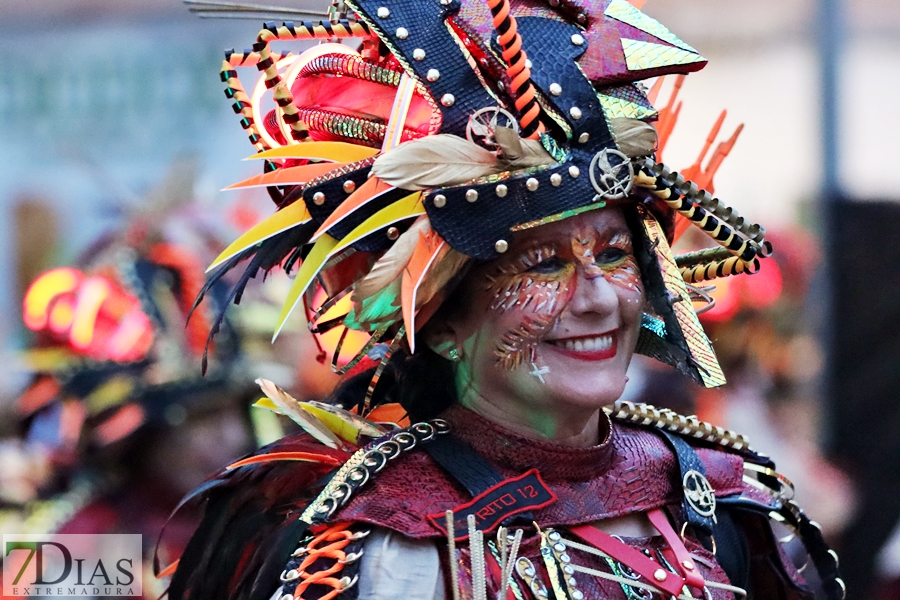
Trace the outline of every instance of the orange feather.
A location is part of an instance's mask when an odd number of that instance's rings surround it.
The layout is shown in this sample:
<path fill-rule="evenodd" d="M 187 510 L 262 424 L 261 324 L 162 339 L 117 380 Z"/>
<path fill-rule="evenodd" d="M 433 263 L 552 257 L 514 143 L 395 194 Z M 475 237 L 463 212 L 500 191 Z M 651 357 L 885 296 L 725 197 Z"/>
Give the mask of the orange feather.
<path fill-rule="evenodd" d="M 313 462 L 335 466 L 339 466 L 344 463 L 338 459 L 332 456 L 322 454 L 306 452 L 274 452 L 266 454 L 253 456 L 238 461 L 231 464 L 226 467 L 227 470 L 231 470 L 248 465 L 274 461 L 288 460 L 309 462 Z"/>
<path fill-rule="evenodd" d="M 226 187 L 225 190 L 240 189 L 254 187 L 289 185 L 302 185 L 313 179 L 345 166 L 344 164 L 326 162 L 278 169 L 274 171 L 254 176 Z"/>

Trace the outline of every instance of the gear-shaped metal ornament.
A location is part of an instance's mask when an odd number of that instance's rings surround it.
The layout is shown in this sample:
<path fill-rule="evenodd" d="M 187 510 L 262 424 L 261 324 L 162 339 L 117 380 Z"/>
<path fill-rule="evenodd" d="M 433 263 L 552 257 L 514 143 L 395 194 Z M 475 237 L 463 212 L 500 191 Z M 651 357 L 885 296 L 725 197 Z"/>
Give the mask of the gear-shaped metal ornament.
<path fill-rule="evenodd" d="M 495 133 L 498 127 L 504 127 L 512 129 L 519 134 L 519 128 L 516 118 L 508 111 L 499 107 L 485 107 L 470 115 L 466 130 L 466 137 L 470 142 L 477 143 L 491 150 L 495 150 L 498 146 L 495 137 Z"/>
<path fill-rule="evenodd" d="M 634 179 L 634 169 L 630 159 L 623 153 L 617 150 L 605 149 L 596 154 L 593 158 L 590 165 L 590 180 L 597 194 L 594 201 L 603 200 L 616 200 L 626 197 L 633 185 Z"/>

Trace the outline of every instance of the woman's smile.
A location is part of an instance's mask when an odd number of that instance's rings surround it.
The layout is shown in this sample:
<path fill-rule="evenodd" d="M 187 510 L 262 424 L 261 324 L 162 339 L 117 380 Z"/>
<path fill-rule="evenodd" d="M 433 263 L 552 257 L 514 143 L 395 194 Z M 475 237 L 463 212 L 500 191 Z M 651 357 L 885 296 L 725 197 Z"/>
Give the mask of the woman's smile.
<path fill-rule="evenodd" d="M 616 355 L 618 344 L 617 329 L 604 333 L 562 338 L 544 341 L 554 351 L 577 360 L 588 361 L 597 361 L 609 359 Z"/>

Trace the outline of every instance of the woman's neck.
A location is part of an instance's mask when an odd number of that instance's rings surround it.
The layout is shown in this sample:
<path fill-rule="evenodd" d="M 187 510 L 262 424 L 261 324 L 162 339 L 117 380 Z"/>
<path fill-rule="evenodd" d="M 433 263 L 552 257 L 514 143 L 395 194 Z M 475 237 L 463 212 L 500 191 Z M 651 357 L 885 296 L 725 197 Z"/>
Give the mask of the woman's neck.
<path fill-rule="evenodd" d="M 526 406 L 514 401 L 506 401 L 502 398 L 490 398 L 480 392 L 469 382 L 459 381 L 458 386 L 459 400 L 462 405 L 489 420 L 525 437 L 575 447 L 590 447 L 600 444 L 609 435 L 608 420 L 600 418 L 601 409 L 577 409 L 552 411 Z"/>

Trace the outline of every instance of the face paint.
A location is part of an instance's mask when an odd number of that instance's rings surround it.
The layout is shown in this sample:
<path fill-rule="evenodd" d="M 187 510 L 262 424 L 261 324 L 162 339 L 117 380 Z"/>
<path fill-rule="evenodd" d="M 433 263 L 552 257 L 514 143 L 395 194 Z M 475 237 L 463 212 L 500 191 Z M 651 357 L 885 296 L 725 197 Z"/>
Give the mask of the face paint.
<path fill-rule="evenodd" d="M 544 334 L 551 330 L 565 308 L 576 288 L 576 271 L 579 266 L 587 279 L 592 279 L 602 275 L 612 284 L 632 290 L 640 290 L 640 275 L 634 255 L 630 235 L 620 231 L 610 235 L 591 228 L 580 228 L 574 232 L 569 245 L 571 256 L 558 252 L 553 245 L 536 246 L 525 250 L 516 259 L 498 266 L 495 274 L 488 276 L 487 290 L 493 292 L 493 299 L 488 309 L 503 312 L 516 309 L 524 313 L 521 325 L 505 332 L 495 351 L 498 366 L 507 369 L 517 368 L 526 358 L 533 363 L 535 376 L 542 381 L 548 367 L 537 368 L 537 346 Z M 538 322 L 529 313 L 542 317 Z"/>
<path fill-rule="evenodd" d="M 558 261 L 555 249 L 551 246 L 538 246 L 527 249 L 511 262 L 499 265 L 494 275 L 488 277 L 488 290 L 493 292 L 493 299 L 488 310 L 496 310 L 502 313 L 515 309 L 523 313 L 521 324 L 503 334 L 495 350 L 498 366 L 507 370 L 516 368 L 526 359 L 533 363 L 537 360 L 537 345 L 543 335 L 552 328 L 567 302 L 574 287 L 575 266 L 571 263 L 562 265 L 562 261 Z M 535 369 L 543 375 L 546 371 L 540 371 L 535 364 Z M 539 268 L 550 263 L 550 268 Z M 556 268 L 558 262 L 563 268 Z"/>
<path fill-rule="evenodd" d="M 574 410 L 595 408 L 613 402 L 623 391 L 626 372 L 638 337 L 643 301 L 638 269 L 631 253 L 630 231 L 624 213 L 617 209 L 603 209 L 518 233 L 508 252 L 496 260 L 474 268 L 460 285 L 458 297 L 462 303 L 447 323 L 454 344 L 464 349 L 464 358 L 457 366 L 457 384 L 461 402 L 474 406 L 484 401 L 531 422 L 531 415 L 554 416 L 564 406 Z"/>
<path fill-rule="evenodd" d="M 584 270 L 586 277 L 591 278 L 603 275 L 610 283 L 634 290 L 640 285 L 640 275 L 634 255 L 630 235 L 623 232 L 616 233 L 606 241 L 600 232 L 592 231 L 584 235 L 575 234 L 572 240 L 572 254 Z"/>
<path fill-rule="evenodd" d="M 523 320 L 521 325 L 515 329 L 508 331 L 502 336 L 494 352 L 499 367 L 508 370 L 514 369 L 527 359 L 533 363 L 537 359 L 536 347 L 541 338 L 551 329 L 557 317 L 546 315 L 537 315 L 533 317 L 527 315 Z"/>
<path fill-rule="evenodd" d="M 500 265 L 494 275 L 488 277 L 488 290 L 493 292 L 493 300 L 488 308 L 502 312 L 517 308 L 537 314 L 554 314 L 561 300 L 566 298 L 572 285 L 575 272 L 574 265 L 569 264 L 560 270 L 546 273 L 535 269 L 540 265 L 555 259 L 557 253 L 549 245 L 526 250 L 516 259 L 510 263 Z"/>

